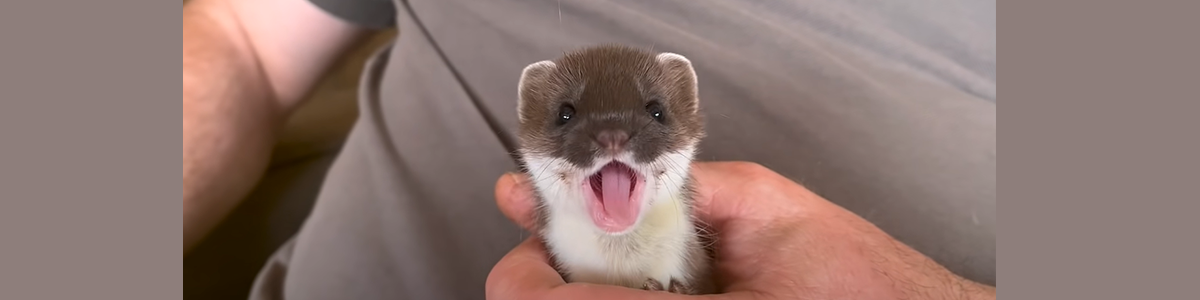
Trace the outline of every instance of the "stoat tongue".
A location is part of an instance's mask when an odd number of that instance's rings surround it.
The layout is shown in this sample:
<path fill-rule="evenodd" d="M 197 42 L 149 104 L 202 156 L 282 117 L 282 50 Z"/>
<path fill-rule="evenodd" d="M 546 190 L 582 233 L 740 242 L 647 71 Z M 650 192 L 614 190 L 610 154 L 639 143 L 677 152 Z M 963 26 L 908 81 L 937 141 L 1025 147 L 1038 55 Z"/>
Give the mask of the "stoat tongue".
<path fill-rule="evenodd" d="M 625 165 L 618 163 L 613 163 L 604 167 L 596 174 L 592 176 L 590 182 L 596 203 L 589 205 L 592 209 L 593 220 L 600 228 L 610 232 L 617 232 L 624 231 L 635 223 L 639 212 L 639 206 L 634 199 L 635 177 L 634 171 Z"/>

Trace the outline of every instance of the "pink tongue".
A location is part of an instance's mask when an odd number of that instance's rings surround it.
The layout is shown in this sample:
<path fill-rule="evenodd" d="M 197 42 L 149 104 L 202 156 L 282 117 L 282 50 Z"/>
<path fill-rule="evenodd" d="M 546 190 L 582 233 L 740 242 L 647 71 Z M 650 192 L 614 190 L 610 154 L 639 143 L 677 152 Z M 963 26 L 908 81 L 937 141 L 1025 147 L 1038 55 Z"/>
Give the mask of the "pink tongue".
<path fill-rule="evenodd" d="M 636 213 L 634 206 L 631 202 L 631 183 L 632 179 L 628 171 L 615 167 L 607 167 L 601 170 L 602 190 L 603 199 L 602 204 L 606 215 L 617 225 L 623 227 L 631 226 L 636 220 Z"/>

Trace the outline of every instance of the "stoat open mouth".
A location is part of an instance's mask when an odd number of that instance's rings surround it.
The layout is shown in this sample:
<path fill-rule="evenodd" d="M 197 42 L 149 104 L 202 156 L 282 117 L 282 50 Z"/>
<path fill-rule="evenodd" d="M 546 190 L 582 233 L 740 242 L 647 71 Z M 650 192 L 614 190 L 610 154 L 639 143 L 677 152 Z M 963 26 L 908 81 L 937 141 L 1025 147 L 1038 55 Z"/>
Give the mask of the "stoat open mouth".
<path fill-rule="evenodd" d="M 584 184 L 588 202 L 587 206 L 594 223 L 601 229 L 610 233 L 624 232 L 636 222 L 640 209 L 642 181 L 638 173 L 628 166 L 619 162 L 612 162 L 605 166 L 598 172 L 588 177 Z"/>

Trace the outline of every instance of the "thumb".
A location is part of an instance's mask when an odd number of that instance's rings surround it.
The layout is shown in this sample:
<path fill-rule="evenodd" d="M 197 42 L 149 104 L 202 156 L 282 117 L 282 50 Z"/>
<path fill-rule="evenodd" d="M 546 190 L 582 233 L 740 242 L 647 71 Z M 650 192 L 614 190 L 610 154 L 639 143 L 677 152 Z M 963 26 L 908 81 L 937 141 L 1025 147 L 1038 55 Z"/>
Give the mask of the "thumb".
<path fill-rule="evenodd" d="M 516 173 L 506 173 L 500 177 L 496 184 L 495 191 L 495 195 L 497 206 L 505 216 L 518 225 L 527 230 L 532 231 L 534 226 L 534 212 L 535 202 L 533 190 L 526 176 Z"/>

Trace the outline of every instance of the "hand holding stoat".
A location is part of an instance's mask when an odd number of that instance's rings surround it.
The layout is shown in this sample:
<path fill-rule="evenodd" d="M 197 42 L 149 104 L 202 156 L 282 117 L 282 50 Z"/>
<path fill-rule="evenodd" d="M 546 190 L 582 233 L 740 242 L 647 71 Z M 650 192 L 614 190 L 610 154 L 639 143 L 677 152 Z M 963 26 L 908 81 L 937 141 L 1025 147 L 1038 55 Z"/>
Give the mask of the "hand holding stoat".
<path fill-rule="evenodd" d="M 520 299 L 686 299 L 696 298 L 751 299 L 995 299 L 995 288 L 972 282 L 955 275 L 923 255 L 892 238 L 865 220 L 815 194 L 803 187 L 761 166 L 747 163 L 694 163 L 692 171 L 697 182 L 695 203 L 697 218 L 711 225 L 717 236 L 714 276 L 721 294 L 693 296 L 596 284 L 566 283 L 549 263 L 547 253 L 536 237 L 529 238 L 496 264 L 487 281 L 487 298 L 495 300 Z M 510 219 L 527 229 L 534 230 L 532 189 L 523 175 L 510 175 L 500 178 L 496 188 L 496 200 L 499 207 Z"/>

